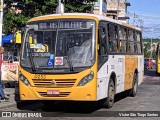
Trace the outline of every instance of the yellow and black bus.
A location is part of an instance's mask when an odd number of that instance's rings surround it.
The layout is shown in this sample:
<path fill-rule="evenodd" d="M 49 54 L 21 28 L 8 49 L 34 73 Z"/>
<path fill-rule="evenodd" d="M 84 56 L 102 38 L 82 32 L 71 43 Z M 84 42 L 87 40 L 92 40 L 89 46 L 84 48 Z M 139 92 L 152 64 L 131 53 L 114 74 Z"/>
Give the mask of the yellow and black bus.
<path fill-rule="evenodd" d="M 156 71 L 159 75 L 160 71 L 160 43 L 157 44 L 156 56 L 157 54 L 156 63 Z"/>
<path fill-rule="evenodd" d="M 43 100 L 45 105 L 50 101 L 61 100 L 84 101 L 95 101 L 104 100 L 104 106 L 109 108 L 113 106 L 115 94 L 125 91 L 129 92 L 131 96 L 135 96 L 137 92 L 137 88 L 143 80 L 144 63 L 144 59 L 142 45 L 142 36 L 141 29 L 113 19 L 98 15 L 82 13 L 65 13 L 63 14 L 56 14 L 37 17 L 29 20 L 25 28 L 20 58 L 19 71 L 19 90 L 20 100 Z"/>

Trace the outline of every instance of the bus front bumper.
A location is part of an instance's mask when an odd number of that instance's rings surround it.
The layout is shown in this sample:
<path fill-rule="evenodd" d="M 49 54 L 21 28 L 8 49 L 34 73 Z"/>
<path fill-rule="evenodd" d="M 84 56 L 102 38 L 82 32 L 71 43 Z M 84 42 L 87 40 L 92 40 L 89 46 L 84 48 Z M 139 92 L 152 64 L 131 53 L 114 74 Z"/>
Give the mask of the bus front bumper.
<path fill-rule="evenodd" d="M 47 88 L 33 87 L 24 85 L 20 80 L 20 100 L 63 100 L 80 101 L 96 101 L 96 86 L 93 86 L 93 85 L 92 81 L 84 86 L 79 86 L 68 88 Z M 50 93 L 52 94 L 49 94 Z M 55 93 L 57 94 L 54 94 Z"/>

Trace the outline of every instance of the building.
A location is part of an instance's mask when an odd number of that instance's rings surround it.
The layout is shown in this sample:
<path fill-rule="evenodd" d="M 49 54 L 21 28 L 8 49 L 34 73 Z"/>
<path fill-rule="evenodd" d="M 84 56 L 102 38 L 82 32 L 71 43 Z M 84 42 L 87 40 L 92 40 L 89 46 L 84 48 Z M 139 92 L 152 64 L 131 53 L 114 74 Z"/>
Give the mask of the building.
<path fill-rule="evenodd" d="M 103 13 L 103 15 L 106 15 L 111 18 L 119 20 L 126 23 L 127 19 L 129 19 L 128 15 L 127 17 L 126 15 L 127 11 L 127 7 L 130 6 L 131 6 L 131 4 L 125 0 L 103 0 L 107 2 L 107 7 L 106 5 L 107 9 L 107 13 Z M 99 12 L 99 0 L 96 0 L 98 1 L 94 3 L 94 14 L 98 14 Z"/>
<path fill-rule="evenodd" d="M 119 20 L 126 23 L 126 20 L 130 18 L 127 16 L 126 15 L 127 11 L 127 7 L 130 6 L 131 6 L 131 4 L 125 0 L 107 0 L 107 16 L 112 18 L 115 19 Z"/>

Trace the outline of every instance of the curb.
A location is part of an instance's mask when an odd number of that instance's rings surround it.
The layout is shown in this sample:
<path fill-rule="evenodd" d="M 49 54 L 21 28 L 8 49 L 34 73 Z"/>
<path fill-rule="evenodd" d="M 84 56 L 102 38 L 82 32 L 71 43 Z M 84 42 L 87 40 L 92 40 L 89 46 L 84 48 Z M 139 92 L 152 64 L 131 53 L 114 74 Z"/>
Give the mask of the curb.
<path fill-rule="evenodd" d="M 0 104 L 0 109 L 1 109 L 14 106 L 16 105 L 16 101 L 14 99 L 14 95 L 11 95 L 8 101 L 1 101 Z"/>
<path fill-rule="evenodd" d="M 154 77 L 150 76 L 146 76 L 142 78 L 144 79 L 144 81 L 152 79 L 153 80 L 160 80 L 160 77 Z"/>
<path fill-rule="evenodd" d="M 8 108 L 11 107 L 15 107 L 19 109 L 20 108 L 33 104 L 37 102 L 38 101 L 21 101 L 17 102 L 15 101 L 10 103 L 10 102 L 7 101 L 5 102 L 6 101 L 0 103 L 1 104 L 3 104 L 4 105 L 0 105 L 0 109 Z M 2 103 L 7 103 L 5 104 Z M 18 103 L 18 104 L 17 105 L 17 103 Z"/>
<path fill-rule="evenodd" d="M 14 103 L 5 104 L 1 106 L 0 105 L 0 109 L 11 107 L 15 107 L 16 106 L 16 102 L 12 102 Z M 0 103 L 1 105 L 3 102 Z"/>

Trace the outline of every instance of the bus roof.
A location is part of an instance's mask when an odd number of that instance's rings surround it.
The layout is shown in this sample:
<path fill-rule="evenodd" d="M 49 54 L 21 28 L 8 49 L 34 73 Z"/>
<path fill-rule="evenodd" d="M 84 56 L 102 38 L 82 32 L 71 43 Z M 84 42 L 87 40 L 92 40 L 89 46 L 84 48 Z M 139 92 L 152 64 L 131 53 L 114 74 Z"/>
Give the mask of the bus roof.
<path fill-rule="evenodd" d="M 63 16 L 68 18 L 72 16 L 72 17 L 75 16 L 82 16 L 85 17 L 83 16 L 97 18 L 98 20 L 102 20 L 115 23 L 121 25 L 134 29 L 141 31 L 141 28 L 137 27 L 131 25 L 117 20 L 107 17 L 99 15 L 86 13 L 64 13 L 62 14 L 53 14 L 41 16 L 30 19 L 28 22 L 38 21 L 43 20 L 53 19 L 55 17 L 61 17 L 59 16 L 63 17 Z"/>

